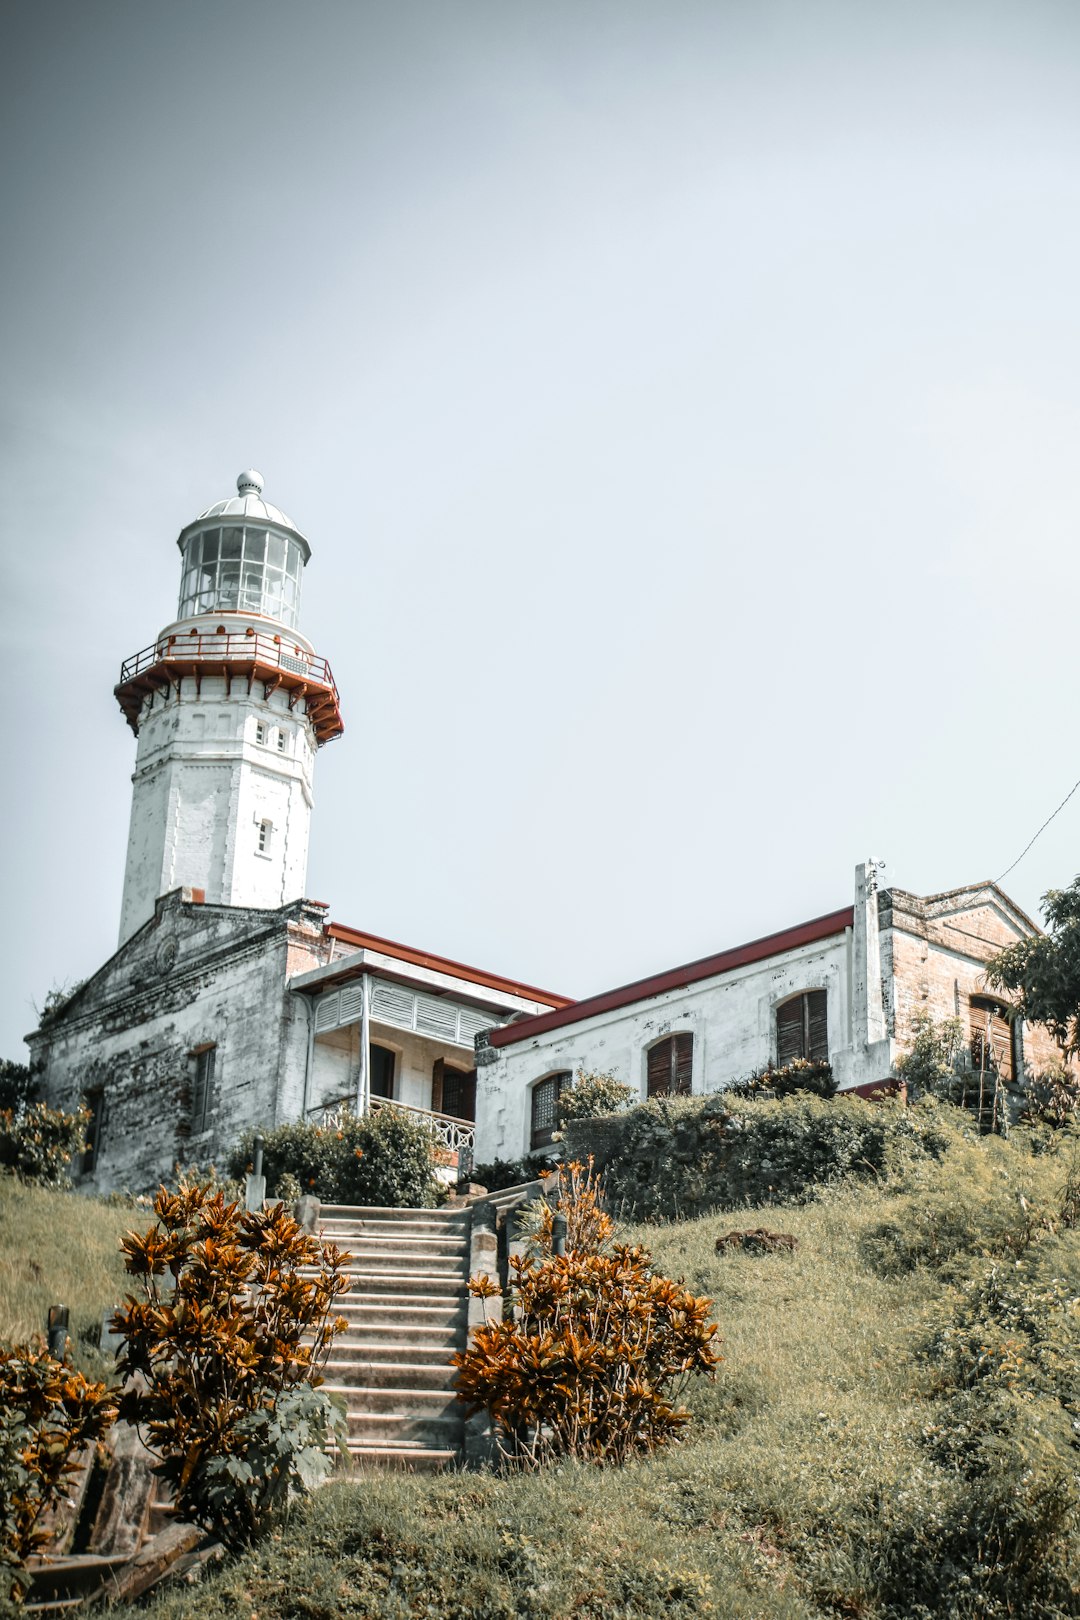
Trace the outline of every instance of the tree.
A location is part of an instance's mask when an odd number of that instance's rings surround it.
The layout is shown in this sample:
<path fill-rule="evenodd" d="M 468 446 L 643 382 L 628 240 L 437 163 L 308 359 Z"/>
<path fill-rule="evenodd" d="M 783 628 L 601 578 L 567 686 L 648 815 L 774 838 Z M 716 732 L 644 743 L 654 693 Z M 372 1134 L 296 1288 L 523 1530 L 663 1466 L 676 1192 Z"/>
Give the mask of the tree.
<path fill-rule="evenodd" d="M 16 1116 L 20 1115 L 32 1099 L 35 1088 L 35 1078 L 29 1065 L 6 1059 L 0 1059 L 0 1111 L 10 1111 Z"/>
<path fill-rule="evenodd" d="M 987 966 L 986 979 L 991 986 L 1009 994 L 1019 1015 L 1028 1021 L 1046 1026 L 1067 1056 L 1080 1053 L 1080 875 L 1066 890 L 1050 890 L 1042 897 L 1042 910 L 1048 932 L 1021 939 L 994 958 Z"/>
<path fill-rule="evenodd" d="M 557 1109 L 560 1125 L 572 1120 L 597 1118 L 621 1111 L 637 1096 L 632 1088 L 619 1080 L 614 1072 L 578 1069 L 573 1086 L 563 1090 L 557 1101 Z"/>

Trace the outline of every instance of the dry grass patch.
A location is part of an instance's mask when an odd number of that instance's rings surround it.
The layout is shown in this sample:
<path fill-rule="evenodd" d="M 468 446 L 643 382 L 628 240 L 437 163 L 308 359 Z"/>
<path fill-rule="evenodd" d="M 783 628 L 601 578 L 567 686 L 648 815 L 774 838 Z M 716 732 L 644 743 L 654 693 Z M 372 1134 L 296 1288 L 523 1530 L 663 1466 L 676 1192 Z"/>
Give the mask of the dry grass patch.
<path fill-rule="evenodd" d="M 97 1349 L 103 1312 L 121 1302 L 128 1286 L 118 1242 L 124 1231 L 133 1224 L 136 1212 L 67 1193 L 25 1185 L 8 1176 L 0 1176 L 0 1340 L 26 1343 L 34 1333 L 43 1333 L 48 1306 L 61 1302 L 69 1306 L 73 1362 L 84 1371 L 100 1376 L 106 1366 Z"/>

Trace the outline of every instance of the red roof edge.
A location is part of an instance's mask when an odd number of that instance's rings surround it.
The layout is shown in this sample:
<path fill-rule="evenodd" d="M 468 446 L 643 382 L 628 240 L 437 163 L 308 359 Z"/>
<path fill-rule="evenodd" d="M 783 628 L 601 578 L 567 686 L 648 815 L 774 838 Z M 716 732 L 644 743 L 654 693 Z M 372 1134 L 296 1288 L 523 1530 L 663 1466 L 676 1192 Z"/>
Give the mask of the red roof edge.
<path fill-rule="evenodd" d="M 492 1047 L 507 1046 L 541 1033 L 577 1022 L 699 981 L 841 933 L 854 923 L 854 907 L 848 907 L 731 949 L 594 996 L 548 1013 L 539 1014 L 491 1031 L 487 1038 Z"/>
<path fill-rule="evenodd" d="M 325 930 L 330 937 L 361 949 L 372 949 L 415 965 L 444 973 L 487 988 L 544 1003 L 558 1010 L 573 1005 L 571 999 L 471 967 L 433 953 L 423 952 L 396 942 L 331 922 Z"/>

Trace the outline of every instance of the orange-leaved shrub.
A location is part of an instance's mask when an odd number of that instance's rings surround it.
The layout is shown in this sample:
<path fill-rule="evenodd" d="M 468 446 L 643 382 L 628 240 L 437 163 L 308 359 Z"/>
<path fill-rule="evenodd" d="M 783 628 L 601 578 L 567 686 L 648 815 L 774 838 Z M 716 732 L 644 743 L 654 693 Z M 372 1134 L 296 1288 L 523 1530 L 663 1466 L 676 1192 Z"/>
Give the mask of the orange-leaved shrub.
<path fill-rule="evenodd" d="M 468 1348 L 455 1356 L 458 1395 L 474 1412 L 487 1409 L 504 1459 L 534 1465 L 565 1456 L 597 1463 L 619 1463 L 673 1440 L 690 1417 L 677 1401 L 691 1375 L 711 1372 L 720 1360 L 708 1316 L 712 1300 L 694 1295 L 679 1282 L 653 1274 L 649 1253 L 639 1246 L 611 1245 L 612 1222 L 603 1210 L 601 1178 L 576 1163 L 563 1168 L 558 1206 L 567 1219 L 566 1253 L 552 1254 L 552 1210 L 533 1237 L 538 1252 L 511 1258 L 511 1316 L 473 1329 Z M 495 1287 L 487 1277 L 469 1282 L 474 1295 L 490 1295 Z"/>
<path fill-rule="evenodd" d="M 0 1613 L 21 1603 L 29 1583 L 20 1572 L 27 1558 L 49 1541 L 50 1532 L 41 1527 L 42 1517 L 62 1500 L 68 1476 L 79 1466 L 79 1453 L 100 1443 L 116 1416 L 115 1393 L 56 1359 L 38 1343 L 0 1348 Z"/>
<path fill-rule="evenodd" d="M 235 1544 L 250 1541 L 294 1495 L 312 1487 L 329 1470 L 326 1437 L 342 1421 L 320 1385 L 320 1369 L 344 1320 L 332 1317 L 334 1302 L 350 1286 L 343 1271 L 351 1257 L 305 1233 L 281 1203 L 251 1214 L 210 1188 L 182 1183 L 175 1194 L 162 1189 L 154 1201 L 156 1224 L 144 1234 L 129 1233 L 122 1242 L 127 1271 L 138 1280 L 142 1299 L 131 1296 L 112 1321 L 124 1340 L 118 1364 L 122 1375 L 139 1374 L 121 1397 L 120 1416 L 140 1426 L 151 1449 L 161 1457 L 159 1472 L 173 1485 L 180 1512 Z"/>

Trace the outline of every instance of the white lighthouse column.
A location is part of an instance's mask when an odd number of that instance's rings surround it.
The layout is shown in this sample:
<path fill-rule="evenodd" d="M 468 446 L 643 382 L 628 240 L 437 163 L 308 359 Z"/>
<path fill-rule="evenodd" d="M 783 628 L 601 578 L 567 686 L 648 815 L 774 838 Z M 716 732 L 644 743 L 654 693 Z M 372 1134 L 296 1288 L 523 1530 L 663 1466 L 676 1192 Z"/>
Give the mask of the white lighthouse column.
<path fill-rule="evenodd" d="M 126 662 L 116 693 L 138 739 L 120 934 L 121 943 L 150 918 L 159 895 L 181 886 L 201 890 L 207 903 L 273 909 L 304 895 L 315 749 L 343 730 L 332 674 L 297 628 L 301 572 L 310 554 L 308 543 L 284 513 L 262 501 L 260 476 L 251 472 L 238 479 L 238 496 L 212 506 L 180 534 L 179 543 L 184 559 L 179 617 L 161 631 L 154 645 Z"/>

